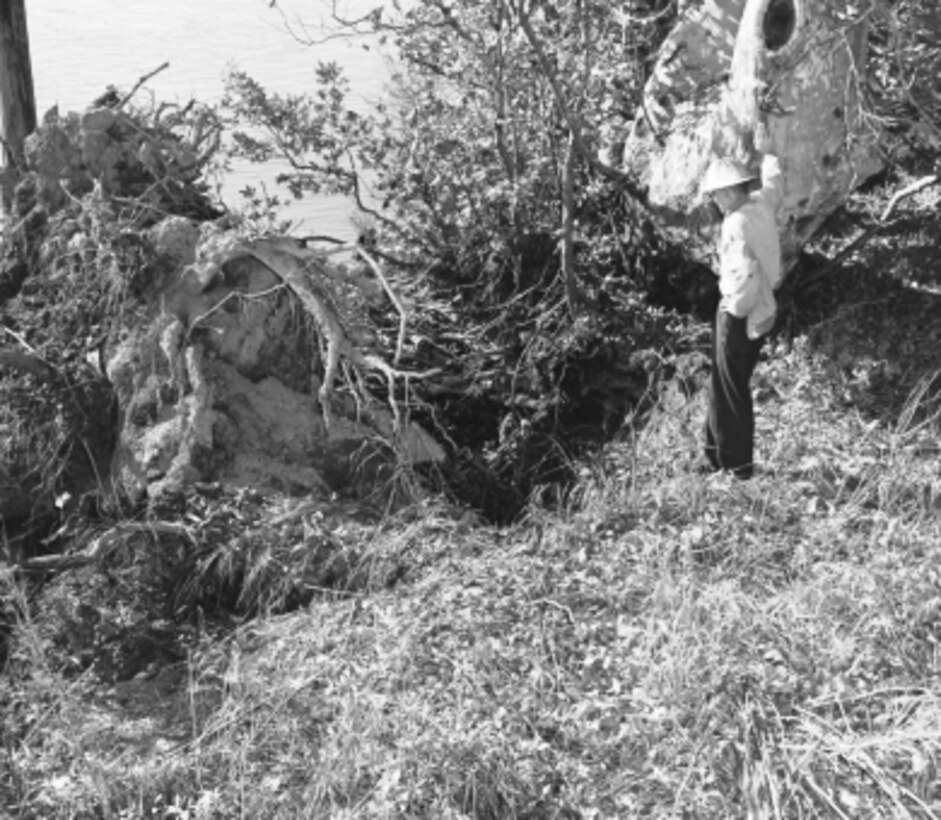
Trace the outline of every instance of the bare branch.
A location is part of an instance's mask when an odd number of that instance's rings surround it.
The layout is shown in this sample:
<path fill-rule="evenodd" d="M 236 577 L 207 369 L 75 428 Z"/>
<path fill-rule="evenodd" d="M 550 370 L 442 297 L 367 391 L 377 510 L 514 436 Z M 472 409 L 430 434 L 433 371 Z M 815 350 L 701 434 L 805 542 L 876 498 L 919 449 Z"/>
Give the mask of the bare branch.
<path fill-rule="evenodd" d="M 129 101 L 140 88 L 156 75 L 169 67 L 170 62 L 164 62 L 162 65 L 145 75 L 141 76 L 137 82 L 133 87 L 120 101 L 115 107 L 115 111 L 123 108 L 125 104 Z"/>
<path fill-rule="evenodd" d="M 401 228 L 392 220 L 386 217 L 374 209 L 369 207 L 363 202 L 361 194 L 361 186 L 359 174 L 356 168 L 355 159 L 351 151 L 347 150 L 348 159 L 353 167 L 353 171 L 349 172 L 353 188 L 353 193 L 354 199 L 360 211 L 368 215 L 397 232 L 401 233 Z"/>
<path fill-rule="evenodd" d="M 49 382 L 58 380 L 61 375 L 54 366 L 44 359 L 41 354 L 26 341 L 21 335 L 6 327 L 0 326 L 1 330 L 16 341 L 26 351 L 6 350 L 0 350 L 0 369 L 10 369 L 29 373 L 44 381 Z"/>
<path fill-rule="evenodd" d="M 883 212 L 880 218 L 880 224 L 885 224 L 899 203 L 903 200 L 919 192 L 925 188 L 939 183 L 939 175 L 929 175 L 921 179 L 910 185 L 893 195 Z"/>

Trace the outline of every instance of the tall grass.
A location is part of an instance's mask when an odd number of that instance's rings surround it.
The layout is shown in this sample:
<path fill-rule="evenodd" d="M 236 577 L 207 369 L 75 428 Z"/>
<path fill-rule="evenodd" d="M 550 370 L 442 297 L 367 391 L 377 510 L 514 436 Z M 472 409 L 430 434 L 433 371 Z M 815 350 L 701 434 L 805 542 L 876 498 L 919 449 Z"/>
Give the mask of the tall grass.
<path fill-rule="evenodd" d="M 926 379 L 895 421 L 877 421 L 841 407 L 840 389 L 804 350 L 769 359 L 757 374 L 760 473 L 751 483 L 691 474 L 702 417 L 700 399 L 661 407 L 645 427 L 582 467 L 582 484 L 561 513 L 534 508 L 524 525 L 493 531 L 430 506 L 377 526 L 355 549 L 359 581 L 345 589 L 322 590 L 303 611 L 252 619 L 222 641 L 203 635 L 185 662 L 117 684 L 109 690 L 91 688 L 93 671 L 69 679 L 15 584 L 4 586 L 4 597 L 19 613 L 4 682 L 4 810 L 13 817 L 488 818 L 840 818 L 941 816 L 941 477 L 937 466 L 938 404 Z M 389 566 L 405 566 L 409 572 L 390 585 Z M 246 588 L 263 597 L 260 568 Z"/>

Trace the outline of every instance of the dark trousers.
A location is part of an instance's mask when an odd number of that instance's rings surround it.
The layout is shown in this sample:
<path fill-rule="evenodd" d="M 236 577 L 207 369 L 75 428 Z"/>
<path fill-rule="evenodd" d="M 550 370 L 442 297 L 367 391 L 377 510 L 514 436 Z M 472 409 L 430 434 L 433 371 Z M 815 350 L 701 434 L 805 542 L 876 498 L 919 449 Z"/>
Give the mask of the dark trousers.
<path fill-rule="evenodd" d="M 754 412 L 750 384 L 750 379 L 758 361 L 763 339 L 749 340 L 746 329 L 746 319 L 735 317 L 719 309 L 713 329 L 712 366 L 705 438 L 705 452 L 710 465 L 717 470 L 730 470 L 740 478 L 750 478 L 753 472 L 754 428 Z"/>

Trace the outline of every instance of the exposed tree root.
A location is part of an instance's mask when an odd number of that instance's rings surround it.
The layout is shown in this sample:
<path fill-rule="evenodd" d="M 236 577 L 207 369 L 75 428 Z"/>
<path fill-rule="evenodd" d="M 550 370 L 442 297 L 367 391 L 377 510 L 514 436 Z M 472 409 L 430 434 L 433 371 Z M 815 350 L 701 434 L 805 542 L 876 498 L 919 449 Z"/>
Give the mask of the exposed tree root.
<path fill-rule="evenodd" d="M 398 436 L 402 430 L 402 409 L 395 396 L 397 382 L 425 378 L 437 372 L 411 373 L 397 369 L 378 356 L 361 350 L 353 340 L 330 294 L 321 283 L 323 279 L 354 285 L 362 290 L 376 290 L 373 280 L 345 275 L 341 269 L 325 265 L 320 254 L 305 248 L 289 238 L 264 238 L 239 244 L 236 250 L 254 258 L 274 273 L 292 290 L 315 323 L 325 345 L 324 374 L 318 397 L 328 434 L 332 424 L 331 401 L 342 364 L 349 363 L 354 369 L 356 378 L 347 380 L 361 406 L 368 406 L 369 398 L 363 386 L 363 375 L 371 371 L 381 373 L 388 386 L 387 402 L 393 418 L 393 435 Z M 384 277 L 379 276 L 382 286 L 400 312 L 400 347 L 407 316 Z M 378 265 L 372 261 L 370 266 L 377 271 Z"/>

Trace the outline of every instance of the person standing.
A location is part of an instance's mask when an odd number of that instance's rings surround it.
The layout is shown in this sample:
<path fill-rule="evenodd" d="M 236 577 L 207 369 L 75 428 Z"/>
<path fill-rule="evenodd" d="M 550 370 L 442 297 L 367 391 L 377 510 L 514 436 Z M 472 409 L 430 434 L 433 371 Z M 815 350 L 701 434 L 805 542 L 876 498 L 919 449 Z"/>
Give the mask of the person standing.
<path fill-rule="evenodd" d="M 702 191 L 716 203 L 723 215 L 718 252 L 720 301 L 713 328 L 711 373 L 705 435 L 705 471 L 730 471 L 741 480 L 751 478 L 754 471 L 754 414 L 750 380 L 757 363 L 765 335 L 771 330 L 776 314 L 775 288 L 779 285 L 782 275 L 780 241 L 777 226 L 777 214 L 782 198 L 782 174 L 779 159 L 770 151 L 770 141 L 764 128 L 760 126 L 755 135 L 756 148 L 762 155 L 759 177 L 744 164 L 728 158 L 718 158 L 710 164 L 703 181 Z"/>

